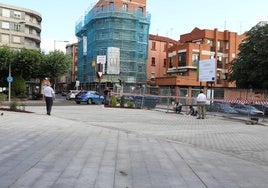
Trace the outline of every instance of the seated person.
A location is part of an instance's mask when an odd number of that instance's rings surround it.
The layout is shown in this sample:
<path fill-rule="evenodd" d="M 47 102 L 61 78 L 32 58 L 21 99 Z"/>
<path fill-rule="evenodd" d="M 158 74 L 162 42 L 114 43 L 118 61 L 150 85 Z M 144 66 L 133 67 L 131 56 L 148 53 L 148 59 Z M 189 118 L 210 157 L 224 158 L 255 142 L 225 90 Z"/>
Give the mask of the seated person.
<path fill-rule="evenodd" d="M 188 110 L 187 115 L 196 116 L 197 114 L 197 112 L 191 104 L 189 107 L 189 112 Z"/>
<path fill-rule="evenodd" d="M 177 102 L 174 107 L 175 113 L 181 113 L 182 107 L 181 103 Z"/>

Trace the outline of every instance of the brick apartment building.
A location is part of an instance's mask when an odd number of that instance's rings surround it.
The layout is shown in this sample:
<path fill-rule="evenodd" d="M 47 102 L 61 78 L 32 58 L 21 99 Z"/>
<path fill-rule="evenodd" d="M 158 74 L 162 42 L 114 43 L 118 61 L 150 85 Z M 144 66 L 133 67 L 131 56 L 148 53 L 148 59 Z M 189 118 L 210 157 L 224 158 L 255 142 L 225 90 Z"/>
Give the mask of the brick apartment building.
<path fill-rule="evenodd" d="M 211 94 L 213 94 L 213 98 L 225 98 L 225 88 L 234 88 L 236 83 L 231 83 L 227 81 L 229 71 L 230 71 L 229 63 L 237 56 L 239 45 L 246 36 L 243 34 L 239 35 L 235 32 L 231 32 L 227 30 L 222 32 L 217 29 L 211 30 L 195 28 L 191 32 L 180 36 L 179 42 L 171 47 L 167 51 L 166 76 L 158 77 L 155 78 L 155 83 L 159 88 L 160 94 L 165 95 L 168 91 L 172 96 L 185 97 L 195 97 L 199 91 L 200 88 L 204 88 Z M 217 61 L 216 66 L 216 80 L 212 83 L 199 82 L 197 75 L 197 60 L 213 59 L 214 57 Z M 183 100 L 184 104 L 186 102 L 184 98 Z M 187 101 L 190 103 L 193 101 Z M 212 85 L 212 89 L 210 89 Z"/>
<path fill-rule="evenodd" d="M 167 71 L 166 67 L 167 63 L 167 49 L 172 47 L 173 46 L 179 42 L 167 37 L 155 35 L 150 34 L 149 38 L 148 51 L 147 73 L 147 84 L 150 86 L 154 86 L 156 85 L 155 80 L 156 78 L 166 76 Z"/>

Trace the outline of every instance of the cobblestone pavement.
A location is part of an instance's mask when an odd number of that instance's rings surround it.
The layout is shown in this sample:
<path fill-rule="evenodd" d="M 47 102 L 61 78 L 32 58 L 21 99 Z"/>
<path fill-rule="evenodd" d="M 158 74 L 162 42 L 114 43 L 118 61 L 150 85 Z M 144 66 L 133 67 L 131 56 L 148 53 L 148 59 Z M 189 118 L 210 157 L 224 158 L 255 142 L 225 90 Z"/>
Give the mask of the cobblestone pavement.
<path fill-rule="evenodd" d="M 163 112 L 164 111 L 125 109 L 105 108 L 101 105 L 77 105 L 73 106 L 54 106 L 50 117 L 46 115 L 44 106 L 28 106 L 26 109 L 36 113 L 26 114 L 22 113 L 6 112 L 0 118 L 0 188 L 26 188 L 30 187 L 35 188 L 43 187 L 64 188 L 72 187 L 79 188 L 89 187 L 112 188 L 137 188 L 150 187 L 154 188 L 201 187 L 224 187 L 229 188 L 258 187 L 262 188 L 267 186 L 268 182 L 267 176 L 268 172 L 268 155 L 267 126 L 253 125 L 248 125 L 241 121 L 229 120 L 221 117 L 208 115 L 207 119 L 201 120 L 189 116 Z"/>

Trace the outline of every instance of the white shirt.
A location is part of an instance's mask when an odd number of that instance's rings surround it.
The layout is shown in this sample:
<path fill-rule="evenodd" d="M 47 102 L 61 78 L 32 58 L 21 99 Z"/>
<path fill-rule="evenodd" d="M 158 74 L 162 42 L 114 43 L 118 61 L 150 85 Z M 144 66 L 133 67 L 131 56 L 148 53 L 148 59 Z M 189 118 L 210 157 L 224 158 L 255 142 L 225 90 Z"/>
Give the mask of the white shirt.
<path fill-rule="evenodd" d="M 54 91 L 50 86 L 45 86 L 44 91 L 44 96 L 47 97 L 54 97 L 55 92 Z"/>
<path fill-rule="evenodd" d="M 206 102 L 207 98 L 206 100 L 206 95 L 204 93 L 200 93 L 200 95 L 199 93 L 196 99 L 197 99 L 197 102 Z"/>

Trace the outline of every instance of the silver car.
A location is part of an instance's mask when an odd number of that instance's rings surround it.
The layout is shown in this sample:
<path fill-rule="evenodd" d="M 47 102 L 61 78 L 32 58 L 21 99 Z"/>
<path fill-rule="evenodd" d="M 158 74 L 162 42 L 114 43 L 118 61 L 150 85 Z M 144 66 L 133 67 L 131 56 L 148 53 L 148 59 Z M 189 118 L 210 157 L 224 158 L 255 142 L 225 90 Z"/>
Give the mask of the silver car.
<path fill-rule="evenodd" d="M 235 104 L 233 107 L 238 113 L 248 115 L 252 115 L 263 116 L 264 114 L 263 112 L 250 105 L 240 104 Z"/>
<path fill-rule="evenodd" d="M 77 90 L 69 90 L 69 91 L 66 95 L 66 100 L 71 100 L 75 99 L 75 96 L 81 91 Z"/>

